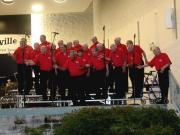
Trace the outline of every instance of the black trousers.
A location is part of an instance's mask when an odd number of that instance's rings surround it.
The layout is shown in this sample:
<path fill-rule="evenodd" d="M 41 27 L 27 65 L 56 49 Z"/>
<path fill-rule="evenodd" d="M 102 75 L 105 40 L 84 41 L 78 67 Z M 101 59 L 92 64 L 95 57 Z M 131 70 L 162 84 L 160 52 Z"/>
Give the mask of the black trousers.
<path fill-rule="evenodd" d="M 84 81 L 85 75 L 80 75 L 82 76 L 71 77 L 71 81 L 70 85 L 72 86 L 70 92 L 71 98 L 72 100 L 74 105 L 77 105 L 78 104 L 79 106 L 78 101 L 79 99 L 80 101 L 80 105 L 83 105 L 85 104 L 85 95 L 84 84 L 82 82 Z"/>
<path fill-rule="evenodd" d="M 24 91 L 27 96 L 32 88 L 32 70 L 31 66 L 27 66 L 24 64 L 17 64 L 17 70 L 18 74 L 17 79 L 18 77 L 18 90 L 19 94 L 23 94 L 23 89 Z"/>
<path fill-rule="evenodd" d="M 125 72 L 122 71 L 122 67 L 115 67 L 113 70 L 113 77 L 115 85 L 115 98 L 123 98 L 125 97 L 125 93 L 126 93 L 128 87 L 127 84 L 128 86 L 127 74 L 128 72 L 127 71 Z"/>
<path fill-rule="evenodd" d="M 158 76 L 159 84 L 161 92 L 162 101 L 165 102 L 163 101 L 168 99 L 168 95 L 169 83 L 169 68 L 168 68 L 162 73 L 158 71 Z"/>
<path fill-rule="evenodd" d="M 107 98 L 107 93 L 106 78 L 106 70 L 104 69 L 105 70 L 96 71 L 92 73 L 92 77 L 93 85 L 95 89 L 96 93 L 96 98 Z"/>
<path fill-rule="evenodd" d="M 109 88 L 109 92 L 114 92 L 112 93 L 116 92 L 114 90 L 113 84 L 114 86 L 113 73 L 113 67 L 111 63 L 109 65 L 108 63 L 109 71 L 109 75 L 110 76 L 106 77 L 106 83 L 107 91 Z"/>
<path fill-rule="evenodd" d="M 49 87 L 50 91 L 50 100 L 55 100 L 56 94 L 58 83 L 58 76 L 57 78 L 58 74 L 58 71 L 57 71 L 54 69 L 50 71 Z"/>
<path fill-rule="evenodd" d="M 35 66 L 37 65 L 33 66 L 34 76 L 35 74 L 34 82 L 34 86 L 36 94 L 36 95 L 40 95 L 41 94 L 40 91 L 40 75 L 39 66 Z"/>
<path fill-rule="evenodd" d="M 58 92 L 61 96 L 61 99 L 66 99 L 66 94 L 65 91 L 66 93 L 66 88 L 68 88 L 68 72 L 66 71 L 58 70 L 57 81 L 58 88 Z"/>
<path fill-rule="evenodd" d="M 143 87 L 144 83 L 144 69 L 139 69 L 134 66 L 132 67 L 130 67 L 129 70 L 129 76 L 132 84 L 133 94 L 132 92 L 132 97 L 139 98 L 143 97 L 142 96 Z"/>
<path fill-rule="evenodd" d="M 84 88 L 85 93 L 85 97 L 86 99 L 90 99 L 90 94 L 93 92 L 91 91 L 92 89 L 91 77 L 90 76 L 86 76 L 86 74 L 82 83 Z"/>
<path fill-rule="evenodd" d="M 47 88 L 49 84 L 50 92 L 50 100 L 54 100 L 54 99 L 56 95 L 56 91 L 57 85 L 56 85 L 57 83 L 55 79 L 56 79 L 56 77 L 54 73 L 54 70 L 50 71 L 44 71 L 40 70 L 40 92 L 42 95 L 43 96 L 43 100 L 47 100 L 48 99 L 47 96 Z"/>

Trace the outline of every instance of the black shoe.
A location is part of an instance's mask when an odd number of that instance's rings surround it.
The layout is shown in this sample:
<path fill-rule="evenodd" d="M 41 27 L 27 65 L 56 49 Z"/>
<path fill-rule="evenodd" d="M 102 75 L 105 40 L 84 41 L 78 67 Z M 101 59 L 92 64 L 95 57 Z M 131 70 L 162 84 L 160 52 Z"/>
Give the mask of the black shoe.
<path fill-rule="evenodd" d="M 102 94 L 102 99 L 107 99 L 108 97 L 107 93 L 106 95 L 105 93 L 103 96 Z"/>
<path fill-rule="evenodd" d="M 157 99 L 156 104 L 164 104 L 164 101 L 162 100 L 158 100 Z"/>

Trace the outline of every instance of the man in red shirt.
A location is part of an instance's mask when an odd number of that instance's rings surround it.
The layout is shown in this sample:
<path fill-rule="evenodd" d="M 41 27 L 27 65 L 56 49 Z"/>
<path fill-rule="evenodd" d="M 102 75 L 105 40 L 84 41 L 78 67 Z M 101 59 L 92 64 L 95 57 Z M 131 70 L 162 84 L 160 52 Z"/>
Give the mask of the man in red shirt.
<path fill-rule="evenodd" d="M 34 82 L 35 82 L 34 86 L 36 94 L 36 95 L 40 95 L 41 94 L 40 91 L 40 85 L 39 81 L 40 83 L 39 78 L 40 74 L 39 69 L 39 65 L 35 64 L 37 65 L 35 65 L 32 67 L 34 72 L 35 78 Z M 40 47 L 38 42 L 37 42 L 35 43 L 34 44 L 34 50 L 32 52 L 32 59 L 36 59 L 40 53 Z"/>
<path fill-rule="evenodd" d="M 128 57 L 128 63 L 129 71 L 129 75 L 132 85 L 133 92 L 131 97 L 129 98 L 141 98 L 143 93 L 144 77 L 144 68 L 140 69 L 136 68 L 139 66 L 144 64 L 143 59 L 143 55 L 144 57 L 144 59 L 147 64 L 147 60 L 145 52 L 140 48 L 141 47 L 137 45 L 133 45 L 133 42 L 130 40 L 127 41 Z"/>
<path fill-rule="evenodd" d="M 70 55 L 70 51 L 73 50 L 72 43 L 73 42 L 67 42 L 67 49 L 66 50 L 68 55 Z"/>
<path fill-rule="evenodd" d="M 96 36 L 94 36 L 91 40 L 93 44 L 90 46 L 90 51 L 92 51 L 92 49 L 97 48 L 97 45 L 99 42 Z"/>
<path fill-rule="evenodd" d="M 85 95 L 86 99 L 90 100 L 88 99 L 90 99 L 90 95 L 92 92 L 92 88 L 93 90 L 92 85 L 93 85 L 91 80 L 90 73 L 90 65 L 89 68 L 87 70 L 87 74 L 83 83 L 85 87 L 84 86 L 85 90 Z M 85 62 L 86 61 L 88 64 L 90 61 L 91 57 L 91 53 L 89 49 L 87 44 L 83 44 L 82 46 L 82 50 L 81 53 L 82 51 L 82 56 Z"/>
<path fill-rule="evenodd" d="M 48 81 L 49 81 L 54 78 L 52 78 L 53 74 L 52 76 L 53 72 L 52 74 L 53 67 L 52 60 L 50 55 L 47 51 L 47 47 L 45 46 L 41 46 L 40 50 L 41 52 L 35 59 L 27 61 L 26 64 L 29 65 L 37 65 L 35 64 L 39 65 L 40 73 L 40 88 L 41 92 L 40 93 L 42 94 L 43 98 L 43 100 L 47 100 L 48 99 L 47 96 L 47 85 Z"/>
<path fill-rule="evenodd" d="M 79 105 L 78 102 L 79 99 L 80 101 L 80 105 L 84 105 L 85 103 L 84 93 L 84 89 L 82 83 L 84 80 L 84 79 L 86 72 L 86 62 L 83 61 L 82 58 L 81 58 L 77 56 L 76 55 L 74 50 L 73 49 L 70 53 L 70 57 L 66 62 L 64 65 L 64 69 L 67 69 L 70 75 L 71 79 L 71 93 L 72 97 L 71 98 L 73 101 L 73 105 Z"/>
<path fill-rule="evenodd" d="M 68 55 L 66 51 L 66 46 L 64 45 L 60 45 L 59 47 L 60 51 L 57 52 L 55 56 L 55 60 L 57 65 L 58 73 L 57 77 L 58 79 L 58 84 L 59 94 L 61 95 L 61 99 L 67 99 L 65 93 L 65 89 L 68 88 L 68 73 L 65 69 L 65 71 L 61 69 L 64 68 L 64 65 L 68 59 Z"/>
<path fill-rule="evenodd" d="M 83 57 L 87 59 L 89 59 L 91 57 L 91 53 L 89 47 L 88 49 L 88 44 L 83 44 L 82 47 L 83 53 Z"/>
<path fill-rule="evenodd" d="M 27 45 L 27 40 L 24 38 L 23 37 L 20 41 L 20 47 L 18 47 L 15 51 L 13 55 L 13 57 L 16 61 L 17 65 L 18 79 L 18 90 L 19 94 L 23 94 L 23 93 L 23 89 L 25 93 L 24 94 L 29 94 L 30 90 L 32 87 L 32 71 L 31 66 L 26 66 L 25 63 L 26 61 L 31 59 L 32 58 L 31 53 L 32 55 L 33 48 L 31 46 Z"/>
<path fill-rule="evenodd" d="M 106 75 L 107 75 L 109 71 L 108 68 L 108 63 L 106 59 L 106 56 L 103 50 L 99 50 L 97 49 L 99 48 L 103 48 L 103 44 L 99 43 L 97 46 L 98 48 L 96 48 L 92 49 L 92 56 L 90 62 L 90 63 L 92 67 L 92 71 L 91 78 L 92 76 L 92 81 L 94 88 L 96 91 L 96 98 L 101 98 L 106 99 L 107 97 L 107 88 L 105 83 L 106 79 Z"/>
<path fill-rule="evenodd" d="M 51 43 L 46 40 L 46 36 L 44 35 L 40 35 L 40 42 L 41 40 L 40 48 L 42 46 L 46 46 L 47 48 L 47 52 L 50 53 L 51 49 Z"/>
<path fill-rule="evenodd" d="M 152 50 L 155 56 L 154 57 L 151 61 L 144 65 L 142 66 L 137 67 L 140 68 L 140 69 L 148 66 L 155 67 L 156 71 L 157 69 L 158 75 L 159 84 L 161 91 L 161 98 L 162 98 L 160 102 L 158 103 L 166 104 L 168 99 L 168 95 L 169 83 L 169 74 L 170 66 L 172 63 L 167 54 L 166 53 L 162 53 L 159 47 L 155 46 L 151 48 L 153 49 Z"/>
<path fill-rule="evenodd" d="M 111 48 L 111 51 L 110 58 L 113 68 L 112 74 L 114 83 L 115 85 L 115 91 L 114 89 L 115 95 L 112 97 L 117 99 L 120 98 L 125 98 L 126 86 L 125 87 L 126 81 L 126 70 L 123 69 L 125 65 L 126 61 L 126 59 L 124 59 L 124 53 L 119 50 L 117 46 L 118 45 L 112 44 L 110 48 Z"/>
<path fill-rule="evenodd" d="M 125 93 L 128 92 L 128 80 L 127 63 L 127 49 L 125 45 L 121 43 L 121 39 L 122 38 L 118 37 L 114 39 L 114 43 L 111 47 L 111 62 L 113 66 L 113 74 L 112 72 L 113 79 L 115 83 L 115 97 L 113 98 L 123 98 L 125 97 Z M 122 103 L 120 102 L 119 102 L 120 104 Z"/>

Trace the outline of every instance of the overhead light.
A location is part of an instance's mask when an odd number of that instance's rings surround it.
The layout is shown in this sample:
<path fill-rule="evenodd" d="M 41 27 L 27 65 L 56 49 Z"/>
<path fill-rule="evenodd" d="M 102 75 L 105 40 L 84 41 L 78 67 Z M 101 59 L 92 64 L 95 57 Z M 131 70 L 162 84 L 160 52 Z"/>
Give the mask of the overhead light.
<path fill-rule="evenodd" d="M 1 0 L 1 3 L 8 5 L 14 4 L 14 0 Z"/>
<path fill-rule="evenodd" d="M 36 5 L 32 5 L 32 11 L 39 12 L 43 10 L 43 6 L 38 4 Z"/>
<path fill-rule="evenodd" d="M 65 2 L 67 0 L 54 0 L 55 2 L 60 4 Z"/>

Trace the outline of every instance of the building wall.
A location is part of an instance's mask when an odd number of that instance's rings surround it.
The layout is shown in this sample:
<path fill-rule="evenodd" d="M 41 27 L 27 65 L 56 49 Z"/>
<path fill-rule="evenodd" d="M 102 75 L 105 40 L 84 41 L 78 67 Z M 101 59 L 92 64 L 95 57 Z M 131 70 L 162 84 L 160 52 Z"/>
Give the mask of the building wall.
<path fill-rule="evenodd" d="M 53 35 L 52 32 L 57 32 L 60 34 L 56 36 L 55 41 L 56 43 L 59 39 L 63 39 L 66 42 L 76 40 L 74 39 L 79 39 L 80 41 L 80 43 L 90 43 L 90 40 L 93 34 L 93 17 L 92 6 L 91 4 L 87 10 L 83 12 L 73 13 L 56 13 L 50 14 L 32 15 L 32 36 L 35 36 L 32 38 L 32 42 L 39 41 L 39 36 L 40 34 L 44 34 L 47 36 L 47 40 L 50 41 L 52 41 L 53 37 L 52 39 Z"/>
<path fill-rule="evenodd" d="M 100 42 L 103 39 L 102 28 L 104 24 L 106 27 L 106 45 L 109 46 L 107 41 L 109 40 L 109 44 L 111 44 L 116 36 L 120 36 L 122 39 L 122 43 L 125 43 L 129 39 L 133 40 L 133 35 L 136 34 L 136 43 L 137 45 L 139 40 L 141 47 L 145 50 L 147 54 L 149 59 L 151 59 L 153 55 L 150 51 L 150 45 L 153 41 L 157 45 L 164 51 L 168 52 L 173 63 L 172 66 L 172 71 L 180 83 L 180 71 L 178 70 L 180 67 L 180 62 L 178 62 L 180 57 L 179 55 L 180 47 L 176 45 L 180 44 L 180 1 L 176 0 L 177 4 L 177 19 L 178 39 L 176 39 L 176 34 L 175 29 L 167 29 L 165 24 L 165 14 L 167 9 L 174 7 L 174 0 L 94 0 L 93 3 L 94 7 L 93 11 L 94 15 L 94 35 L 98 35 Z M 139 22 L 140 33 L 140 37 L 138 40 L 138 35 L 137 22 Z"/>
<path fill-rule="evenodd" d="M 90 10 L 80 13 L 73 13 L 55 14 L 44 14 L 43 17 L 43 32 L 46 36 L 47 34 L 47 39 L 50 41 L 52 41 L 52 36 L 53 38 L 52 32 L 57 32 L 60 34 L 56 37 L 55 41 L 56 43 L 59 39 L 63 39 L 66 42 L 76 40 L 74 39 L 79 39 L 80 41 L 80 43 L 90 43 L 90 40 L 93 34 L 93 15 L 92 10 L 88 9 Z"/>

